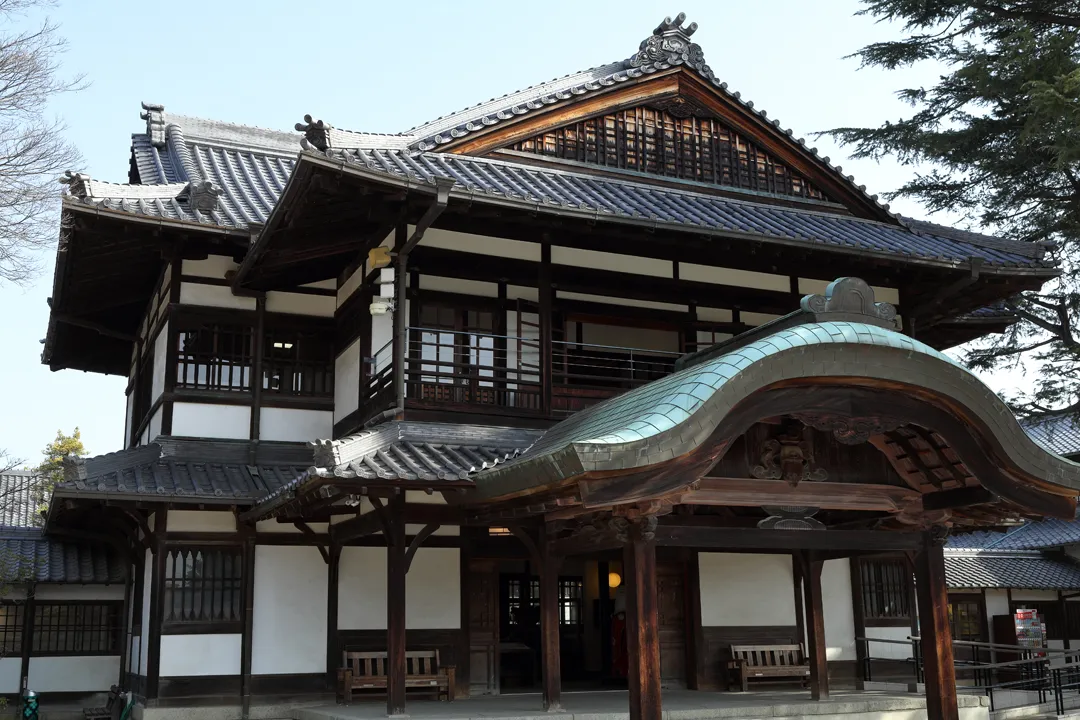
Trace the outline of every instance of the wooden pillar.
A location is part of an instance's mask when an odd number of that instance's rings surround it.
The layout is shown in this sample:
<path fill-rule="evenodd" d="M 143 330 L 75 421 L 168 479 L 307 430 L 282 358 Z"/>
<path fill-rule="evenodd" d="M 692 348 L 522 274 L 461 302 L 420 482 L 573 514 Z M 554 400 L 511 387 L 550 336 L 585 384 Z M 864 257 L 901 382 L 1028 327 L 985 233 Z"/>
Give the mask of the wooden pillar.
<path fill-rule="evenodd" d="M 132 642 L 132 632 L 134 619 L 133 602 L 133 588 L 134 584 L 133 569 L 135 551 L 129 548 L 127 557 L 125 589 L 122 616 L 122 626 L 119 633 L 121 642 L 120 669 L 118 685 L 122 690 L 129 689 L 128 677 L 130 662 L 130 654 Z M 141 547 L 137 550 L 141 552 Z"/>
<path fill-rule="evenodd" d="M 626 601 L 628 652 L 629 720 L 662 720 L 656 565 L 656 547 L 654 537 L 656 517 L 645 517 L 625 521 L 624 575 L 626 586 Z"/>
<path fill-rule="evenodd" d="M 561 681 L 558 580 L 559 558 L 552 554 L 550 540 L 546 528 L 541 528 L 538 546 L 539 554 L 540 596 L 541 661 L 543 693 L 543 706 L 546 711 L 553 712 L 561 711 Z"/>
<path fill-rule="evenodd" d="M 958 720 L 957 695 L 952 642 L 948 618 L 948 593 L 945 576 L 943 548 L 947 533 L 944 528 L 936 528 L 923 534 L 922 546 L 916 557 L 916 578 L 921 644 L 923 658 L 928 720 Z"/>
<path fill-rule="evenodd" d="M 805 646 L 806 640 L 805 609 L 805 600 L 803 590 L 804 581 L 803 564 L 802 559 L 799 553 L 793 553 L 792 558 L 793 587 L 795 607 L 796 643 Z"/>
<path fill-rule="evenodd" d="M 161 646 L 161 628 L 164 611 L 163 603 L 166 557 L 165 541 L 167 529 L 167 511 L 163 506 L 154 511 L 153 546 L 153 565 L 151 577 L 149 627 L 143 629 L 147 645 L 147 674 L 145 682 L 145 695 L 148 700 L 157 698 L 159 689 L 160 652 Z"/>
<path fill-rule="evenodd" d="M 700 568 L 699 551 L 690 550 L 686 561 L 687 581 L 685 590 L 686 598 L 688 636 L 686 645 L 687 651 L 687 689 L 700 690 L 707 684 L 707 675 L 702 621 L 700 579 Z"/>
<path fill-rule="evenodd" d="M 863 585 L 861 571 L 861 563 L 859 557 L 850 557 L 849 562 L 856 658 L 855 676 L 856 690 L 865 690 L 867 657 L 870 653 L 869 643 L 865 642 L 859 638 L 866 638 L 867 634 L 862 589 Z"/>
<path fill-rule="evenodd" d="M 405 714 L 406 647 L 406 621 L 405 614 L 406 592 L 406 552 L 404 514 L 404 493 L 399 493 L 390 500 L 382 510 L 385 514 L 385 533 L 387 541 L 387 594 L 387 647 L 388 653 L 387 676 L 387 715 L 394 716 Z"/>
<path fill-rule="evenodd" d="M 551 246 L 546 237 L 541 246 L 541 259 L 538 278 L 538 296 L 540 333 L 541 387 L 541 405 L 544 415 L 551 414 L 552 392 L 552 374 L 553 292 L 551 286 Z"/>
<path fill-rule="evenodd" d="M 338 544 L 331 544 L 328 549 L 327 568 L 327 613 L 326 636 L 327 658 L 326 663 L 327 689 L 334 690 L 336 681 L 336 672 L 342 660 L 341 652 L 338 646 L 339 585 L 339 571 L 342 546 Z"/>
<path fill-rule="evenodd" d="M 249 526 L 241 526 L 240 530 L 243 537 L 243 591 L 244 617 L 241 641 L 241 687 L 242 717 L 246 719 L 250 713 L 253 646 L 253 618 L 256 538 L 254 528 Z"/>
<path fill-rule="evenodd" d="M 36 602 L 35 597 L 37 587 L 36 583 L 30 583 L 27 589 L 27 598 L 23 610 L 22 642 L 21 653 L 20 694 L 24 694 L 28 689 L 28 679 L 34 632 L 34 617 L 36 610 Z"/>
<path fill-rule="evenodd" d="M 1058 611 L 1060 618 L 1061 629 L 1063 638 L 1063 647 L 1065 651 L 1071 650 L 1071 644 L 1068 620 L 1068 605 L 1063 592 L 1059 589 L 1058 594 Z M 983 603 L 985 607 L 985 590 L 984 588 Z M 1065 658 L 1067 662 L 1072 661 L 1068 658 Z M 982 613 L 985 619 L 985 609 Z"/>
<path fill-rule="evenodd" d="M 810 667 L 810 680 L 811 700 L 829 700 L 829 687 L 821 578 L 824 562 L 808 553 L 803 556 L 804 587 L 808 644 L 808 656 Z"/>
<path fill-rule="evenodd" d="M 611 568 L 607 561 L 599 561 L 597 565 L 599 578 L 599 595 L 598 599 L 600 619 L 599 634 L 601 645 L 600 655 L 601 661 L 601 679 L 609 678 L 612 666 L 612 646 L 611 627 L 612 609 L 611 590 L 609 586 L 609 579 Z"/>

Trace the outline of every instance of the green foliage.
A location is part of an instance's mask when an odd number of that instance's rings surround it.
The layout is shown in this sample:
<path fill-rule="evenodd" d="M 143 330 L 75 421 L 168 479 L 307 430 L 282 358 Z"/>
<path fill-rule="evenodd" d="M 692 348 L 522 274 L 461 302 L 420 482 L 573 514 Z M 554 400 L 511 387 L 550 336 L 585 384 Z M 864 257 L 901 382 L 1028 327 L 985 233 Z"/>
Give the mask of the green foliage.
<path fill-rule="evenodd" d="M 39 510 L 45 510 L 53 487 L 59 482 L 63 480 L 63 461 L 69 457 L 81 457 L 86 455 L 87 451 L 81 439 L 80 429 L 76 428 L 71 435 L 66 435 L 58 429 L 55 439 L 47 445 L 43 451 L 44 460 L 35 469 L 35 473 L 40 476 L 41 481 L 36 491 Z"/>
<path fill-rule="evenodd" d="M 1073 333 L 1080 319 L 1080 5 L 1074 0 L 1010 0 L 961 2 L 957 0 L 865 0 L 861 13 L 903 25 L 900 39 L 868 45 L 857 53 L 864 66 L 894 69 L 928 60 L 946 68 L 934 86 L 902 89 L 897 94 L 914 108 L 911 115 L 875 128 L 837 128 L 829 133 L 861 158 L 891 157 L 915 169 L 914 178 L 889 195 L 919 199 L 929 211 L 957 211 L 994 233 L 1048 245 L 1061 262 L 1065 273 L 1038 293 L 1024 293 L 1007 304 L 1022 320 L 1009 332 L 976 345 L 965 357 L 971 367 L 990 370 L 1030 359 L 1040 366 L 1033 392 L 1009 397 L 1018 412 L 1038 412 L 1054 409 L 1080 409 L 1080 346 Z"/>

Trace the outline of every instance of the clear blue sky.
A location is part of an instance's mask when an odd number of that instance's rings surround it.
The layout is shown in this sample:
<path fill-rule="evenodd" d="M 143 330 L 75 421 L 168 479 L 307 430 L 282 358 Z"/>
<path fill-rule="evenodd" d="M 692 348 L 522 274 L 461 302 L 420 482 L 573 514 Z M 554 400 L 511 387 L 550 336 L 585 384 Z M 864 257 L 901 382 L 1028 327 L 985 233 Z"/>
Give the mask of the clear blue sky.
<path fill-rule="evenodd" d="M 97 179 L 126 183 L 130 134 L 144 127 L 138 116 L 141 100 L 165 104 L 166 111 L 285 130 L 309 113 L 338 127 L 365 131 L 396 132 L 491 97 L 581 69 L 629 57 L 663 17 L 683 11 L 700 26 L 695 36 L 715 74 L 799 135 L 842 125 L 872 125 L 901 116 L 905 109 L 892 95 L 904 83 L 932 83 L 934 67 L 891 73 L 858 69 L 858 60 L 842 58 L 867 43 L 894 35 L 899 29 L 854 16 L 860 5 L 854 0 L 775 0 L 771 2 L 675 0 L 669 5 L 633 0 L 611 3 L 552 0 L 538 4 L 480 1 L 455 3 L 420 0 L 397 4 L 336 0 L 304 3 L 263 0 L 191 0 L 181 3 L 112 0 L 81 2 L 63 0 L 49 13 L 71 45 L 64 59 L 64 73 L 84 73 L 91 84 L 86 90 L 57 99 L 54 109 L 68 124 L 68 137 L 82 150 L 85 171 Z M 0 324 L 4 328 L 0 373 L 6 384 L 0 409 L 0 447 L 36 463 L 42 447 L 61 429 L 79 428 L 92 455 L 117 450 L 122 444 L 125 379 L 67 370 L 53 373 L 40 364 L 41 340 L 45 335 L 53 259 L 50 254 L 41 277 L 28 289 L 0 287 Z M 810 141 L 876 193 L 899 186 L 909 173 L 886 163 L 852 162 L 828 139 Z M 896 208 L 908 215 L 926 216 L 916 205 L 900 202 Z"/>

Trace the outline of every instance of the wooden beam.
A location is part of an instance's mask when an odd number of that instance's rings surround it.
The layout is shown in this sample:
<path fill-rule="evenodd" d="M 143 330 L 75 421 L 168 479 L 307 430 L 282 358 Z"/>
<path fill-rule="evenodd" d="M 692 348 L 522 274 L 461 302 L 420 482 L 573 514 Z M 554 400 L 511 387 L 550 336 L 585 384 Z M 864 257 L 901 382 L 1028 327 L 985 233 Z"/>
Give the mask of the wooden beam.
<path fill-rule="evenodd" d="M 252 691 L 251 675 L 252 676 L 254 604 L 256 538 L 253 526 L 244 527 L 243 564 L 243 598 L 244 616 L 241 643 L 241 692 L 242 714 L 244 718 L 249 717 Z"/>
<path fill-rule="evenodd" d="M 899 432 L 894 432 L 887 435 L 904 451 L 906 458 L 910 460 L 916 471 L 923 475 L 927 482 L 940 490 L 942 487 L 942 480 L 936 474 L 933 469 L 927 466 L 921 455 L 920 451 L 915 447 L 911 439 L 903 435 Z M 933 453 L 933 448 L 931 445 L 931 450 Z"/>
<path fill-rule="evenodd" d="M 808 656 L 810 667 L 810 681 L 811 699 L 817 701 L 829 699 L 829 685 L 827 661 L 827 647 L 824 622 L 821 578 L 824 562 L 809 553 L 802 553 L 803 562 L 808 643 Z"/>
<path fill-rule="evenodd" d="M 384 527 L 376 509 L 366 513 L 358 515 L 351 519 L 330 525 L 328 532 L 332 544 L 342 545 L 357 538 L 384 531 Z"/>
<path fill-rule="evenodd" d="M 661 522 L 655 533 L 656 543 L 661 546 L 692 547 L 704 549 L 753 550 L 836 550 L 892 552 L 918 548 L 919 538 L 918 533 L 908 532 L 838 530 L 809 531 L 748 529 L 719 527 L 686 526 Z"/>
<path fill-rule="evenodd" d="M 408 573 L 416 553 L 425 540 L 431 536 L 441 526 L 433 523 L 427 525 L 415 536 L 409 544 L 404 557 L 405 569 L 405 573 Z"/>
<path fill-rule="evenodd" d="M 329 565 L 330 561 L 329 553 L 326 545 L 318 541 L 319 536 L 306 522 L 299 521 L 292 523 L 301 533 L 312 540 L 312 544 L 317 547 L 326 564 Z"/>
<path fill-rule="evenodd" d="M 153 567 L 151 577 L 149 627 L 143 629 L 147 643 L 147 672 L 145 680 L 145 698 L 150 699 L 158 698 L 161 642 L 161 628 L 164 611 L 164 582 L 166 559 L 165 540 L 167 529 L 167 511 L 162 508 L 155 511 L 153 534 L 155 538 L 154 544 Z"/>
<path fill-rule="evenodd" d="M 688 689 L 699 690 L 706 686 L 708 673 L 702 623 L 700 579 L 700 562 L 698 550 L 690 550 L 686 562 L 686 578 L 687 638 L 686 650 L 687 684 Z M 600 577 L 602 589 L 606 589 L 606 573 Z"/>
<path fill-rule="evenodd" d="M 838 510 L 897 512 L 907 504 L 918 500 L 920 494 L 906 487 L 878 484 L 825 482 L 801 483 L 795 487 L 782 480 L 770 480 L 712 477 L 701 478 L 698 488 L 685 494 L 682 500 L 683 504 L 700 505 L 718 505 L 740 507 L 760 507 L 764 505 L 796 505 Z"/>
<path fill-rule="evenodd" d="M 922 498 L 922 506 L 924 511 L 932 511 L 963 508 L 986 503 L 994 502 L 996 498 L 994 494 L 982 487 L 973 486 L 925 494 Z"/>
<path fill-rule="evenodd" d="M 548 530 L 545 525 L 540 532 L 539 552 L 540 596 L 541 665 L 542 671 L 543 705 L 545 712 L 561 712 L 561 686 L 558 573 L 561 558 L 553 554 L 548 537 Z"/>
<path fill-rule="evenodd" d="M 924 664 L 924 680 L 926 691 L 928 720 L 958 720 L 957 695 L 953 649 L 948 616 L 948 591 L 945 575 L 943 548 L 945 532 L 932 531 L 923 533 L 923 541 L 915 560 L 916 570 L 916 592 L 918 601 L 920 637 Z"/>
<path fill-rule="evenodd" d="M 662 720 L 660 658 L 656 566 L 656 545 L 652 536 L 655 518 L 645 518 L 629 522 L 628 534 L 624 552 L 624 568 L 627 585 L 626 596 L 626 625 L 628 652 L 629 720 Z"/>
<path fill-rule="evenodd" d="M 405 525 L 403 518 L 405 497 L 403 493 L 390 499 L 386 507 L 376 506 L 376 513 L 385 516 L 387 543 L 387 648 L 388 652 L 387 671 L 387 715 L 392 716 L 405 715 L 406 645 L 406 558 Z"/>

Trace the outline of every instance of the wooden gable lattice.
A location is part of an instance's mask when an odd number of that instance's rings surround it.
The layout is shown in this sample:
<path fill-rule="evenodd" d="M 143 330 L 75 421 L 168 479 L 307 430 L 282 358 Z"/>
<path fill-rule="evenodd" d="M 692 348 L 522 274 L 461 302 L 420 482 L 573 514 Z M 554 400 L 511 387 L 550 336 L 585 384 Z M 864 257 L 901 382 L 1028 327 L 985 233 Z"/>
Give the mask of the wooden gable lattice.
<path fill-rule="evenodd" d="M 745 135 L 706 111 L 679 97 L 662 104 L 643 105 L 581 120 L 549 130 L 511 145 L 510 150 L 548 157 L 761 192 L 827 201 L 825 193 L 807 178 L 778 160 Z"/>

